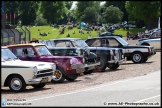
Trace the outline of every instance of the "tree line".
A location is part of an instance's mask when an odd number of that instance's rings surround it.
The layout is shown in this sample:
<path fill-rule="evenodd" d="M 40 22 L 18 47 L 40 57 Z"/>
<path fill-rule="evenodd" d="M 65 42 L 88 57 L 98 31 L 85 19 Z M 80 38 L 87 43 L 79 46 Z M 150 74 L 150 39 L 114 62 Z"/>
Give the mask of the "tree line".
<path fill-rule="evenodd" d="M 149 29 L 157 27 L 158 19 L 161 15 L 161 2 L 159 1 L 106 1 L 104 5 L 100 5 L 100 1 L 77 1 L 76 7 L 72 10 L 70 10 L 73 3 L 73 1 L 4 1 L 5 5 L 5 13 L 9 16 L 11 13 L 12 17 L 10 21 L 10 17 L 8 17 L 7 23 L 18 25 L 30 25 L 36 25 L 40 26 L 41 25 L 58 24 L 70 22 L 72 21 L 77 22 L 85 22 L 91 24 L 98 24 L 102 23 L 107 24 L 112 24 L 119 23 L 124 21 L 128 21 L 129 23 L 133 23 L 141 27 L 141 22 L 144 22 L 144 25 Z M 13 15 L 15 12 L 16 16 L 14 20 Z"/>

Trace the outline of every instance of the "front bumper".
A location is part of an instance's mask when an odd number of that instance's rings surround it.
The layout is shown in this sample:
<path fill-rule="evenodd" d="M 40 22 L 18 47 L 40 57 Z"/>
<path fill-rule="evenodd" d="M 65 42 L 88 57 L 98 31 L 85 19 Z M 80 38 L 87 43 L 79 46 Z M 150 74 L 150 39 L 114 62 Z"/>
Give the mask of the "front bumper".
<path fill-rule="evenodd" d="M 76 70 L 76 73 L 82 73 L 86 70 L 85 69 L 83 64 L 74 64 L 76 65 L 72 65 L 71 68 Z"/>
<path fill-rule="evenodd" d="M 28 82 L 33 83 L 46 83 L 51 81 L 53 77 L 54 78 L 56 76 L 49 76 L 45 77 L 33 78 L 29 79 Z"/>
<path fill-rule="evenodd" d="M 97 62 L 95 63 L 88 63 L 84 64 L 85 70 L 90 70 L 94 69 L 101 64 L 99 63 L 101 62 Z"/>
<path fill-rule="evenodd" d="M 111 64 L 115 64 L 113 63 L 118 64 L 116 63 L 121 64 L 122 64 L 127 61 L 127 58 L 125 58 L 127 57 L 123 58 L 120 60 L 119 61 L 116 57 L 114 60 L 108 61 L 107 62 Z"/>

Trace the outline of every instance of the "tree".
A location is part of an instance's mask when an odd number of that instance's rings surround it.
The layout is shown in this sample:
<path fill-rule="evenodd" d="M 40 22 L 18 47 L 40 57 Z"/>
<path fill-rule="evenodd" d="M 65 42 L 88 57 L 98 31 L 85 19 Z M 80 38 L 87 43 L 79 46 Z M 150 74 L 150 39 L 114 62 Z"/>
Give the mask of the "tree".
<path fill-rule="evenodd" d="M 94 6 L 94 1 L 78 1 L 76 4 L 75 18 L 79 21 L 81 21 L 81 17 L 84 13 L 84 11 L 87 7 L 91 7 Z"/>
<path fill-rule="evenodd" d="M 65 14 L 67 10 L 65 4 L 64 0 L 63 2 L 55 1 L 42 1 L 41 4 L 41 11 L 43 15 L 44 18 L 47 19 L 48 24 L 49 23 L 53 23 L 53 24 L 57 22 L 61 19 L 62 19 L 64 14 Z"/>
<path fill-rule="evenodd" d="M 131 18 L 132 17 L 133 17 L 138 20 L 142 20 L 145 21 L 146 25 L 147 28 L 150 29 L 156 27 L 157 27 L 158 17 L 161 16 L 161 2 L 159 1 L 127 1 L 125 5 L 125 7 Z"/>
<path fill-rule="evenodd" d="M 65 4 L 66 2 L 66 6 L 68 10 L 70 10 L 72 6 L 73 2 L 74 1 L 66 1 Z"/>
<path fill-rule="evenodd" d="M 123 12 L 117 7 L 115 7 L 111 5 L 112 6 L 107 7 L 105 11 L 104 13 L 103 11 L 103 19 L 105 23 L 111 23 L 112 24 L 121 22 L 123 16 Z"/>
<path fill-rule="evenodd" d="M 21 1 L 19 2 L 18 13 L 19 19 L 22 23 L 22 25 L 34 25 L 34 22 L 36 18 L 36 13 L 38 9 L 38 2 L 34 1 Z"/>
<path fill-rule="evenodd" d="M 82 15 L 80 19 L 84 22 L 90 23 L 91 24 L 96 23 L 98 18 L 98 14 L 95 7 L 88 7 L 84 10 L 84 14 Z"/>
<path fill-rule="evenodd" d="M 125 8 L 125 2 L 127 1 L 105 1 L 107 2 L 103 5 L 106 7 L 108 7 L 112 5 L 119 8 L 124 14 L 123 13 L 122 23 L 124 21 L 128 21 L 128 14 Z"/>

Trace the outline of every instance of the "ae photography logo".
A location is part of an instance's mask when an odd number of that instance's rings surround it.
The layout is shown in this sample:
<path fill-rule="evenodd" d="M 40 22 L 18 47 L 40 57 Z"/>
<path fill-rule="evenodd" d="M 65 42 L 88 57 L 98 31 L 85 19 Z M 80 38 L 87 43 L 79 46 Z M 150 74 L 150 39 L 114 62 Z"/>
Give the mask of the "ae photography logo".
<path fill-rule="evenodd" d="M 3 98 L 1 100 L 1 106 L 6 106 L 6 100 L 7 99 Z"/>
<path fill-rule="evenodd" d="M 27 103 L 26 100 L 27 99 L 15 99 L 17 98 L 11 99 L 1 98 L 1 105 L 2 107 L 7 106 L 26 106 L 31 105 L 31 103 Z"/>
<path fill-rule="evenodd" d="M 160 105 L 159 102 L 152 103 L 142 102 L 137 103 L 135 102 L 117 102 L 119 103 L 115 102 L 117 103 L 113 102 L 106 102 L 102 103 L 106 106 L 106 105 L 109 106 L 159 106 Z"/>

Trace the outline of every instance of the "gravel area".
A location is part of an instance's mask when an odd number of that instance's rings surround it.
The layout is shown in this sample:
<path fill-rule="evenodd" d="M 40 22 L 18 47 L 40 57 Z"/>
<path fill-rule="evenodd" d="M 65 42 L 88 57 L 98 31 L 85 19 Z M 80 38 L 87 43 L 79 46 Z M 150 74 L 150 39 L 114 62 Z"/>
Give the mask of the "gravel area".
<path fill-rule="evenodd" d="M 8 87 L 1 87 L 1 96 L 4 98 L 11 99 L 16 98 L 20 98 L 20 99 L 29 97 L 41 95 L 54 93 L 58 93 L 70 91 L 76 90 L 84 88 L 95 85 L 101 84 L 107 82 L 123 79 L 139 76 L 142 76 L 155 71 L 161 70 L 161 51 L 160 51 L 155 54 L 155 55 L 148 59 L 149 60 L 145 63 L 139 64 L 135 64 L 131 61 L 127 61 L 127 62 L 119 66 L 120 67 L 116 70 L 113 70 L 113 71 L 107 68 L 105 72 L 95 72 L 91 74 L 87 75 L 82 75 L 77 78 L 76 81 L 72 82 L 66 81 L 65 79 L 65 82 L 61 84 L 52 83 L 48 83 L 45 87 L 41 89 L 37 89 L 37 90 L 30 86 L 27 86 L 26 91 L 19 93 L 15 93 L 10 91 Z M 137 42 L 137 40 L 129 40 L 127 41 L 131 44 L 136 44 Z"/>

